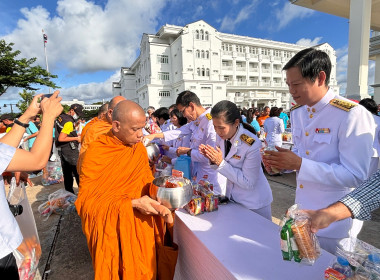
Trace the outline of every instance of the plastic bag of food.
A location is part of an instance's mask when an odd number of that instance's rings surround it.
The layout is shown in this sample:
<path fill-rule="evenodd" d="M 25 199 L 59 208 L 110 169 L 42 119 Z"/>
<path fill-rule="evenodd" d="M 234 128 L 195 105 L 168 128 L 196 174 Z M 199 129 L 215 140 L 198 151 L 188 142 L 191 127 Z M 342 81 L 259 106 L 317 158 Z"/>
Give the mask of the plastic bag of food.
<path fill-rule="evenodd" d="M 274 175 L 281 174 L 281 170 L 279 170 L 276 168 L 267 164 L 262 158 L 262 162 L 263 164 L 265 169 L 269 175 Z M 264 141 L 265 145 L 260 150 L 261 156 L 266 155 L 266 151 L 277 151 L 277 149 L 273 146 L 267 145 L 266 141 L 265 143 Z"/>
<path fill-rule="evenodd" d="M 298 210 L 298 205 L 296 204 L 289 208 L 286 215 L 280 224 L 281 249 L 284 261 L 294 259 L 294 261 L 309 265 L 313 265 L 316 260 L 320 255 L 320 246 L 317 238 L 314 233 L 311 232 L 310 226 L 311 224 L 309 216 L 304 212 Z"/>
<path fill-rule="evenodd" d="M 23 236 L 23 241 L 17 249 L 13 251 L 18 266 L 19 274 L 21 280 L 32 280 L 34 277 L 37 270 L 38 263 L 41 256 L 41 247 L 37 230 L 35 221 L 32 210 L 27 197 L 25 187 L 22 182 L 18 188 L 16 185 L 15 178 L 12 178 L 10 190 L 7 197 L 8 203 L 12 206 L 16 206 L 19 210 L 15 218 Z"/>
<path fill-rule="evenodd" d="M 204 198 L 200 196 L 193 196 L 192 200 L 184 207 L 190 215 L 191 215 L 195 216 L 204 213 L 204 208 L 205 204 L 204 202 Z"/>
<path fill-rule="evenodd" d="M 62 189 L 60 189 L 48 195 L 48 201 L 47 201 L 39 206 L 38 209 L 39 213 L 47 220 L 52 213 L 55 213 L 61 215 L 67 214 L 75 211 L 75 203 L 77 196 L 72 193 Z"/>
<path fill-rule="evenodd" d="M 63 173 L 60 160 L 57 156 L 56 161 L 48 161 L 46 168 L 43 171 L 43 176 L 41 180 L 42 184 L 45 186 L 56 184 L 63 182 Z"/>

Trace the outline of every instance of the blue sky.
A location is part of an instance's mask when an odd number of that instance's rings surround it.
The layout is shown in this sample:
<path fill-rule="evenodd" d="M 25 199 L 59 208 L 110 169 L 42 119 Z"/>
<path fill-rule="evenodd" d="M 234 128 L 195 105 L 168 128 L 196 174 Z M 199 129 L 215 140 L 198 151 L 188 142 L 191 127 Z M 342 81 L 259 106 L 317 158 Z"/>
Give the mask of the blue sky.
<path fill-rule="evenodd" d="M 50 72 L 59 76 L 55 81 L 61 88 L 61 95 L 64 100 L 79 99 L 91 103 L 112 97 L 111 83 L 118 80 L 121 66 L 129 67 L 137 57 L 142 33 L 155 34 L 165 23 L 183 26 L 192 22 L 203 19 L 219 31 L 228 33 L 310 46 L 321 43 L 327 42 L 337 51 L 338 61 L 338 82 L 341 86 L 341 91 L 345 92 L 348 42 L 348 19 L 338 17 L 292 5 L 286 0 L 210 0 L 153 0 L 147 1 L 125 0 L 95 0 L 91 1 L 81 0 L 6 0 L 0 2 L 0 39 L 15 43 L 14 48 L 20 50 L 22 57 L 37 57 L 37 63 L 45 67 L 42 36 L 42 28 L 48 36 L 47 50 Z M 0 104 L 17 102 L 19 89 L 12 88 L 0 97 Z M 374 64 L 370 64 L 369 84 L 373 83 Z M 1 113 L 7 112 L 8 108 L 2 108 Z M 40 91 L 48 91 L 43 86 Z"/>

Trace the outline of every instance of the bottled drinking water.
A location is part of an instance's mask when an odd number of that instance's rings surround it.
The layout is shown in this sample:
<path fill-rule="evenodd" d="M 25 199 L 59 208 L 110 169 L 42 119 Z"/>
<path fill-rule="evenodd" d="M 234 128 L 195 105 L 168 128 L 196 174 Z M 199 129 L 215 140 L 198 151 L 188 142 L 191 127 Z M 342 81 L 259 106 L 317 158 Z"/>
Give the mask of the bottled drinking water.
<path fill-rule="evenodd" d="M 353 274 L 353 272 L 351 268 L 347 259 L 341 256 L 338 256 L 337 258 L 337 262 L 333 265 L 333 269 L 341 273 L 347 277 L 351 277 Z"/>

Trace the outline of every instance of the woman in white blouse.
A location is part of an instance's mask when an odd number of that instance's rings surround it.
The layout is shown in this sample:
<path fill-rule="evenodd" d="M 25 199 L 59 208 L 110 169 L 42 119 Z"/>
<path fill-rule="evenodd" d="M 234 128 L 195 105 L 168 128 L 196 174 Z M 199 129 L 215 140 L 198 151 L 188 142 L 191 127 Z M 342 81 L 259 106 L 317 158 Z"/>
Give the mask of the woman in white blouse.
<path fill-rule="evenodd" d="M 264 123 L 264 130 L 266 134 L 266 138 L 265 138 L 268 145 L 268 146 L 272 147 L 276 146 L 281 147 L 282 145 L 282 133 L 284 133 L 284 124 L 283 120 L 279 118 L 280 112 L 278 108 L 279 107 L 272 107 L 270 111 L 269 118 L 266 119 Z"/>

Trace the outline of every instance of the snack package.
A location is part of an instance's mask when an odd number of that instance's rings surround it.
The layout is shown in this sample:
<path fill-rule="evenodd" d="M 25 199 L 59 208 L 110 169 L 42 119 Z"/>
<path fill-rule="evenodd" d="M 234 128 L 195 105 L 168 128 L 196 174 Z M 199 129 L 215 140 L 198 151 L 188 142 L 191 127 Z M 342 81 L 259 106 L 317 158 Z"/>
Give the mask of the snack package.
<path fill-rule="evenodd" d="M 280 224 L 281 249 L 282 251 L 283 259 L 289 261 L 294 259 L 294 261 L 309 265 L 313 265 L 316 260 L 320 255 L 320 248 L 318 240 L 313 232 L 311 232 L 310 225 L 310 218 L 305 213 L 298 210 L 298 205 L 296 204 L 289 208 L 286 215 Z"/>
<path fill-rule="evenodd" d="M 204 198 L 205 204 L 205 212 L 210 212 L 218 210 L 218 197 L 211 191 L 207 185 L 204 186 L 200 185 L 198 191 L 198 195 L 199 195 Z"/>
<path fill-rule="evenodd" d="M 201 214 L 204 213 L 204 204 L 205 206 L 204 200 L 205 199 L 200 196 L 193 196 L 192 200 L 184 207 L 190 215 L 196 216 Z"/>
<path fill-rule="evenodd" d="M 367 279 L 376 280 L 380 279 L 380 250 L 377 248 L 367 243 L 356 238 L 346 238 L 342 240 L 337 248 L 336 254 L 337 256 L 333 263 L 325 270 L 325 279 L 335 279 L 330 275 L 341 274 L 345 277 L 341 279 L 353 279 L 362 280 Z"/>
<path fill-rule="evenodd" d="M 263 164 L 265 169 L 269 175 L 273 175 L 280 174 L 281 172 L 281 171 L 274 167 L 270 166 L 270 165 L 265 163 L 263 159 L 262 158 L 262 162 Z M 277 151 L 277 149 L 273 146 L 268 146 L 266 142 L 264 142 L 264 148 L 263 146 L 260 150 L 261 156 L 266 155 L 266 151 Z"/>
<path fill-rule="evenodd" d="M 75 203 L 77 196 L 72 193 L 62 189 L 60 189 L 48 195 L 48 201 L 42 204 L 38 207 L 38 210 L 41 215 L 45 217 L 46 221 L 52 213 L 55 213 L 61 215 L 67 214 L 75 211 Z"/>

